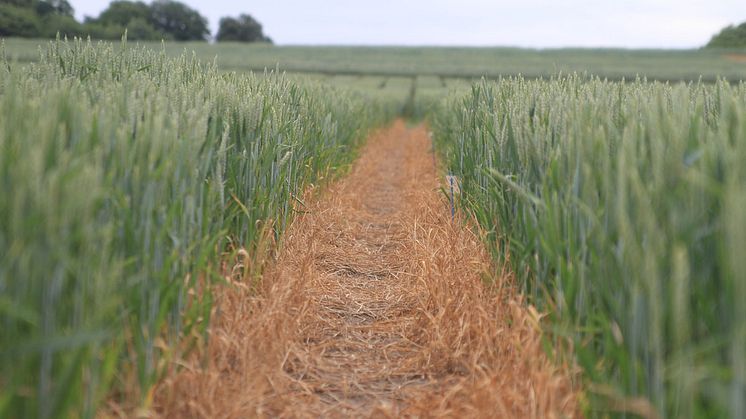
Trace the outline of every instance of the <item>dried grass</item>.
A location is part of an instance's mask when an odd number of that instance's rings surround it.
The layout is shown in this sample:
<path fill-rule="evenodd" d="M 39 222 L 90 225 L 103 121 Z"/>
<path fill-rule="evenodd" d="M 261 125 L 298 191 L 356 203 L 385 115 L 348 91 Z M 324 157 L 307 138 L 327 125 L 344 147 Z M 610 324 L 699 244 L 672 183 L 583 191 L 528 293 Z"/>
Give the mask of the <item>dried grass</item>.
<path fill-rule="evenodd" d="M 210 343 L 201 363 L 196 359 L 163 381 L 156 391 L 155 410 L 163 417 L 248 417 L 445 416 L 546 418 L 579 416 L 578 397 L 569 368 L 553 365 L 543 353 L 537 315 L 525 305 L 514 290 L 509 274 L 492 281 L 484 281 L 494 270 L 478 236 L 451 217 L 441 197 L 426 132 L 422 127 L 410 130 L 401 122 L 373 136 L 349 176 L 334 185 L 288 228 L 278 259 L 268 268 L 258 289 L 238 281 L 218 291 Z"/>

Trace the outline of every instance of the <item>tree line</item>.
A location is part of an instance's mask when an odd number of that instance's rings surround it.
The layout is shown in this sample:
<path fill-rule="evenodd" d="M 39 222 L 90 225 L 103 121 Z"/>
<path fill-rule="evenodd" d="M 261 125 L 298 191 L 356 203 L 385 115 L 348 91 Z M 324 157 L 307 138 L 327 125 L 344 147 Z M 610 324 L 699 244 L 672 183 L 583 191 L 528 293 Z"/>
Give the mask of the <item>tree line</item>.
<path fill-rule="evenodd" d="M 176 0 L 157 0 L 147 3 L 141 1 L 115 0 L 97 17 L 85 17 L 84 22 L 78 22 L 74 17 L 74 9 L 67 0 L 0 0 L 0 37 L 52 38 L 58 35 L 62 37 L 89 37 L 96 39 L 115 40 L 121 38 L 126 29 L 128 40 L 143 40 L 204 41 L 211 37 L 207 19 L 196 10 Z M 218 32 L 214 38 L 218 41 L 257 42 L 272 43 L 271 39 L 265 35 L 261 24 L 248 14 L 242 14 L 237 17 L 224 17 L 220 20 Z"/>
<path fill-rule="evenodd" d="M 746 48 L 746 21 L 738 26 L 730 25 L 714 36 L 707 45 L 707 47 L 720 48 Z"/>

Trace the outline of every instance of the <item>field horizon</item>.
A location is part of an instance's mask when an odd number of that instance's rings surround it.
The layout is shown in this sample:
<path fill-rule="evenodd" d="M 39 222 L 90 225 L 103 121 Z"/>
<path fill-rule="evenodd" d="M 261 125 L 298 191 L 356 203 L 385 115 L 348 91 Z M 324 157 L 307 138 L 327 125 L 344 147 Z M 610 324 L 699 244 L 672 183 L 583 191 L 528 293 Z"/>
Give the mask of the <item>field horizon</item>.
<path fill-rule="evenodd" d="M 139 46 L 164 51 L 170 56 L 177 56 L 186 51 L 194 52 L 202 62 L 216 61 L 222 71 L 256 72 L 273 71 L 331 76 L 364 76 L 397 77 L 429 76 L 470 80 L 483 78 L 492 79 L 520 76 L 530 79 L 543 78 L 576 73 L 616 81 L 642 79 L 665 82 L 700 81 L 711 82 L 721 79 L 736 82 L 746 79 L 746 62 L 737 58 L 746 55 L 746 49 L 682 49 L 592 48 L 530 48 L 506 46 L 469 46 L 321 45 L 276 45 L 266 44 L 183 42 L 156 42 L 126 41 L 131 46 Z M 4 41 L 7 56 L 10 60 L 25 63 L 37 61 L 39 47 L 49 44 L 52 40 L 11 38 Z"/>

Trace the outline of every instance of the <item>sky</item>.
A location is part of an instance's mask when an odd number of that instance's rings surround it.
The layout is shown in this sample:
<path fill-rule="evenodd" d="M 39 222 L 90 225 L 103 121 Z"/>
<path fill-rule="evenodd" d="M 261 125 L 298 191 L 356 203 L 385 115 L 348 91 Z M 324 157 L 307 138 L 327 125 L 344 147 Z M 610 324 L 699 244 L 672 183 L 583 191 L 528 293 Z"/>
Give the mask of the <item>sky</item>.
<path fill-rule="evenodd" d="M 725 26 L 746 21 L 746 0 L 448 0 L 269 0 L 254 2 L 244 2 L 232 0 L 181 0 L 208 18 L 212 33 L 216 34 L 219 19 L 223 16 L 236 16 L 242 13 L 249 13 L 264 26 L 264 32 L 280 45 L 400 45 L 513 46 L 537 48 L 578 47 L 667 48 L 696 48 L 706 43 L 712 35 Z M 84 15 L 96 16 L 109 4 L 108 0 L 69 0 L 80 20 Z"/>

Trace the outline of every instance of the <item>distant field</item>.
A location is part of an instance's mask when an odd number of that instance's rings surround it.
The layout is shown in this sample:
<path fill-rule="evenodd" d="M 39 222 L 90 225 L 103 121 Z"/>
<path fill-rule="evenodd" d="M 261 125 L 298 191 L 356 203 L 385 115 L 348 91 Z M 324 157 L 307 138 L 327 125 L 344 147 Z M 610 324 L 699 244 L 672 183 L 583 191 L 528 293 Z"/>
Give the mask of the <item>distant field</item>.
<path fill-rule="evenodd" d="M 512 48 L 412 47 L 339 47 L 279 46 L 232 44 L 213 45 L 204 43 L 145 43 L 159 49 L 163 47 L 168 55 L 177 56 L 186 50 L 193 51 L 203 61 L 217 60 L 222 70 L 241 71 L 260 71 L 278 68 L 283 71 L 338 76 L 372 75 L 386 77 L 430 76 L 447 84 L 449 78 L 468 79 L 485 77 L 490 78 L 520 74 L 528 78 L 546 77 L 562 73 L 585 73 L 614 80 L 646 77 L 650 80 L 671 81 L 695 81 L 701 78 L 710 81 L 720 77 L 733 81 L 746 79 L 746 61 L 732 58 L 744 56 L 742 51 L 696 50 L 632 50 L 610 49 L 570 49 L 536 50 Z M 45 44 L 46 40 L 27 40 L 11 39 L 5 42 L 8 56 L 24 63 L 38 59 L 38 45 Z"/>

